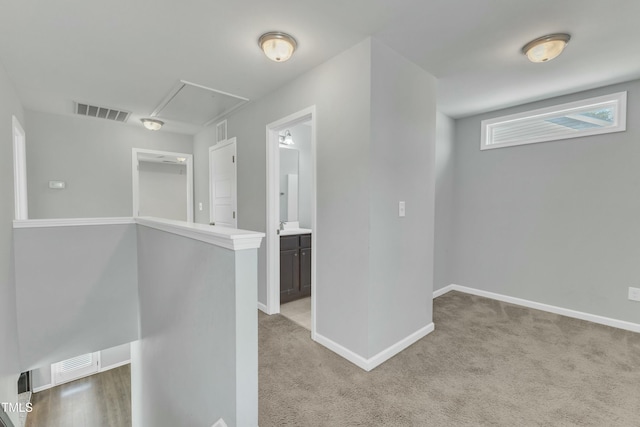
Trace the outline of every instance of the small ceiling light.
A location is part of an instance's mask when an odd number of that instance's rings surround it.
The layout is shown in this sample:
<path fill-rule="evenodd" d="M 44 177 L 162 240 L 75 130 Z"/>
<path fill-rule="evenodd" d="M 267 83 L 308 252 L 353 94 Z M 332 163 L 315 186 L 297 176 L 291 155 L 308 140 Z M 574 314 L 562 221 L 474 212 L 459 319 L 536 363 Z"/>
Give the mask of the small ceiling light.
<path fill-rule="evenodd" d="M 289 145 L 293 145 L 294 143 L 292 136 L 289 130 L 286 130 L 284 135 L 279 135 L 279 140 L 280 144 Z"/>
<path fill-rule="evenodd" d="M 176 160 L 181 163 L 185 162 L 186 160 L 186 158 L 184 157 L 177 157 Z"/>
<path fill-rule="evenodd" d="M 156 119 L 150 118 L 144 118 L 140 119 L 144 126 L 149 130 L 159 130 L 164 124 L 165 123 L 161 121 Z"/>
<path fill-rule="evenodd" d="M 555 58 L 560 55 L 571 38 L 569 34 L 563 33 L 557 33 L 538 38 L 526 44 L 522 49 L 523 54 L 525 54 L 531 62 L 546 62 Z"/>
<path fill-rule="evenodd" d="M 276 62 L 283 62 L 289 60 L 297 46 L 296 40 L 291 36 L 285 33 L 279 32 L 269 32 L 262 35 L 259 39 L 258 44 L 268 58 Z"/>

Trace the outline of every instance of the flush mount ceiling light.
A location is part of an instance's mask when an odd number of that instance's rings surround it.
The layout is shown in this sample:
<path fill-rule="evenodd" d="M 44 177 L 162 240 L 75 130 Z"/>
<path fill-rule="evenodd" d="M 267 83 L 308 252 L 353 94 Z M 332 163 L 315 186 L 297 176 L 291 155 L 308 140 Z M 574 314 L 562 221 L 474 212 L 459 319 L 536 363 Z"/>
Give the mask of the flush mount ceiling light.
<path fill-rule="evenodd" d="M 292 136 L 289 130 L 286 130 L 284 135 L 279 135 L 279 140 L 280 144 L 289 145 L 293 145 L 294 143 Z"/>
<path fill-rule="evenodd" d="M 297 46 L 296 40 L 291 36 L 285 33 L 279 32 L 269 32 L 262 35 L 259 39 L 258 44 L 268 58 L 276 62 L 283 62 L 289 60 Z"/>
<path fill-rule="evenodd" d="M 571 38 L 569 34 L 563 33 L 556 33 L 538 38 L 526 44 L 522 49 L 523 54 L 525 54 L 531 62 L 546 62 L 555 58 L 560 55 Z"/>
<path fill-rule="evenodd" d="M 159 130 L 164 124 L 164 122 L 156 119 L 150 118 L 143 118 L 141 119 L 140 119 L 146 129 L 151 130 Z"/>
<path fill-rule="evenodd" d="M 177 157 L 176 160 L 181 163 L 185 162 L 186 160 L 186 158 L 184 157 Z"/>

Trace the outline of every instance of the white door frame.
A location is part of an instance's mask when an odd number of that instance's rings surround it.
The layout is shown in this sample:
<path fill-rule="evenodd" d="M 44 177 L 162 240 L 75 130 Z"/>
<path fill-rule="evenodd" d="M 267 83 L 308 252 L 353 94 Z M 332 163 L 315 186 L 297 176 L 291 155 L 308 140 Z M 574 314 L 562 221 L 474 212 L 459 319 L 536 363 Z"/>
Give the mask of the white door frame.
<path fill-rule="evenodd" d="M 235 194 L 233 210 L 235 213 L 235 228 L 237 228 L 237 220 L 238 216 L 237 212 L 237 151 L 236 136 L 217 143 L 209 148 L 208 160 L 209 164 L 209 223 L 212 224 L 215 222 L 213 204 L 214 203 L 213 196 L 213 165 L 211 161 L 211 154 L 212 152 L 231 145 L 235 145 L 234 154 L 235 152 L 234 171 L 234 180 L 235 184 L 233 190 L 236 194 Z"/>
<path fill-rule="evenodd" d="M 182 157 L 186 158 L 184 163 L 187 168 L 187 183 L 186 187 L 187 197 L 187 222 L 194 222 L 193 191 L 193 155 L 186 153 L 172 152 L 144 149 L 132 148 L 132 176 L 133 210 L 133 217 L 138 217 L 140 201 L 139 200 L 139 161 L 138 154 L 149 154 L 169 156 Z"/>
<path fill-rule="evenodd" d="M 26 134 L 18 119 L 12 115 L 13 150 L 14 184 L 14 194 L 15 220 L 24 220 L 28 219 L 27 177 L 26 164 Z"/>
<path fill-rule="evenodd" d="M 279 188 L 280 184 L 279 169 L 280 160 L 279 149 L 279 132 L 287 128 L 306 121 L 311 121 L 311 141 L 312 169 L 311 202 L 312 256 L 311 260 L 312 268 L 312 290 L 311 294 L 312 338 L 315 339 L 316 327 L 316 293 L 318 284 L 316 277 L 317 242 L 318 238 L 316 219 L 316 194 L 317 190 L 316 167 L 316 109 L 314 105 L 271 123 L 266 126 L 267 198 L 266 239 L 267 261 L 267 295 L 266 314 L 275 314 L 280 312 L 280 252 L 279 229 L 280 217 Z"/>

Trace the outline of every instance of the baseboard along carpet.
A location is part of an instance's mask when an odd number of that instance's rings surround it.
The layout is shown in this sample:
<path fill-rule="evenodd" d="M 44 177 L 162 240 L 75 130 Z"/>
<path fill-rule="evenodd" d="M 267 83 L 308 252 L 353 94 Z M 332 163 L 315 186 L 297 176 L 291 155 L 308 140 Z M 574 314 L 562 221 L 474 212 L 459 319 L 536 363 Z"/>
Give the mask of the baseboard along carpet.
<path fill-rule="evenodd" d="M 259 315 L 259 427 L 280 426 L 469 426 L 486 425 L 509 426 L 640 426 L 640 334 L 454 291 L 434 299 L 435 331 L 372 371 L 366 372 L 311 340 L 309 331 L 280 315 Z"/>

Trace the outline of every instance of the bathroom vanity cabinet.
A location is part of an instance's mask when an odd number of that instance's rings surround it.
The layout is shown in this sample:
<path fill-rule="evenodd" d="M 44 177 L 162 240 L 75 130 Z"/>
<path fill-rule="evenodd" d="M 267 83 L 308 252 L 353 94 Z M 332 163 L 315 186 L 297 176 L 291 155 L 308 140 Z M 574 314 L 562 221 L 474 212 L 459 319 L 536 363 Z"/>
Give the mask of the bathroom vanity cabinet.
<path fill-rule="evenodd" d="M 302 234 L 298 235 L 289 235 L 280 237 L 280 302 L 284 303 L 312 295 L 311 294 L 311 234 Z"/>

